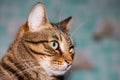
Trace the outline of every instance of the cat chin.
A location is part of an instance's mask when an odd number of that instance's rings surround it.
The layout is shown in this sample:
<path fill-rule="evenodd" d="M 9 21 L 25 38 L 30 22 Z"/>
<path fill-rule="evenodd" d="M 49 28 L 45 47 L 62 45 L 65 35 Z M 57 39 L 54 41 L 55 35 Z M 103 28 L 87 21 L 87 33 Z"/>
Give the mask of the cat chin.
<path fill-rule="evenodd" d="M 61 76 L 65 74 L 67 72 L 65 71 L 58 71 L 50 70 L 50 72 L 48 72 L 48 75 L 51 76 Z"/>
<path fill-rule="evenodd" d="M 47 69 L 49 68 L 45 69 L 48 75 L 51 76 L 61 76 L 65 74 L 71 67 L 70 65 L 69 67 L 64 70 L 57 70 Z"/>
<path fill-rule="evenodd" d="M 66 63 L 63 67 L 60 68 L 62 69 L 57 69 L 53 68 L 53 69 L 49 67 L 51 66 L 49 62 L 50 61 L 44 61 L 46 62 L 41 62 L 40 64 L 45 71 L 48 75 L 49 76 L 61 76 L 65 74 L 71 67 L 70 65 L 68 68 Z"/>
<path fill-rule="evenodd" d="M 64 70 L 50 70 L 49 75 L 50 76 L 61 76 L 65 74 L 71 67 L 70 65 L 69 67 Z"/>

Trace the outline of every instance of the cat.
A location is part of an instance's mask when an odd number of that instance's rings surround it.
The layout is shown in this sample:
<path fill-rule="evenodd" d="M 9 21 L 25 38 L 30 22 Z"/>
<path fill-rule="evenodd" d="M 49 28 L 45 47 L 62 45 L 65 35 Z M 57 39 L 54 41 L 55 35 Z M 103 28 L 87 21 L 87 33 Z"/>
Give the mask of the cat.
<path fill-rule="evenodd" d="M 74 43 L 71 37 L 70 36 L 69 30 L 72 19 L 72 17 L 68 17 L 68 18 L 57 23 L 52 23 L 48 21 L 45 5 L 40 2 L 33 7 L 28 17 L 28 19 L 26 23 L 21 27 L 16 38 L 12 44 L 10 46 L 7 52 L 2 59 L 0 63 L 0 80 L 64 80 L 64 74 L 70 69 L 72 65 L 75 52 L 74 49 Z"/>

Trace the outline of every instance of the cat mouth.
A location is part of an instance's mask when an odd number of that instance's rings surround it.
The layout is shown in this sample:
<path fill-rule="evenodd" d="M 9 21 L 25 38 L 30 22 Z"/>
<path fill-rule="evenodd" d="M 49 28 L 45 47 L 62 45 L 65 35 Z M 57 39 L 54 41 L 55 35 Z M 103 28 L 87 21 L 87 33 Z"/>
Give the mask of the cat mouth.
<path fill-rule="evenodd" d="M 66 71 L 70 69 L 71 67 L 72 66 L 68 66 L 65 68 L 60 68 L 52 69 L 55 71 Z"/>
<path fill-rule="evenodd" d="M 69 66 L 63 69 L 52 69 L 51 72 L 53 76 L 61 76 L 65 74 L 71 67 L 72 66 Z"/>

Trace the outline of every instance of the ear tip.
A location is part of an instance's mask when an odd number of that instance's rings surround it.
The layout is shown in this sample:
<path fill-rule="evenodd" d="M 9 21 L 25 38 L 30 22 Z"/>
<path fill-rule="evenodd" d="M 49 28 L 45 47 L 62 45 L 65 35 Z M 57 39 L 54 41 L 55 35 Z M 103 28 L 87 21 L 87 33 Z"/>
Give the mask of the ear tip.
<path fill-rule="evenodd" d="M 69 16 L 69 18 L 72 18 L 72 16 Z"/>
<path fill-rule="evenodd" d="M 70 16 L 67 18 L 71 20 L 72 18 L 72 16 Z"/>
<path fill-rule="evenodd" d="M 44 7 L 44 4 L 42 2 L 38 2 L 34 5 L 36 6 L 40 6 Z"/>
<path fill-rule="evenodd" d="M 72 16 L 71 16 L 67 18 L 68 21 L 72 21 L 73 17 L 72 19 Z"/>

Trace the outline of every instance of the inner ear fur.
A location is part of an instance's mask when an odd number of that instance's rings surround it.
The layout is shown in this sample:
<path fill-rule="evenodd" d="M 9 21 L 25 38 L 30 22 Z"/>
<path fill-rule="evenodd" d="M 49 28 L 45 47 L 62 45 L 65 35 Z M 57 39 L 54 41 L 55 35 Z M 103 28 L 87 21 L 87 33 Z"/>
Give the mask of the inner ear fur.
<path fill-rule="evenodd" d="M 43 4 L 39 2 L 40 3 L 38 3 L 34 6 L 30 12 L 27 23 L 28 23 L 29 29 L 30 30 L 28 31 L 35 32 L 45 27 L 44 25 L 48 24 L 49 22 L 47 16 L 46 9 L 44 5 Z"/>

